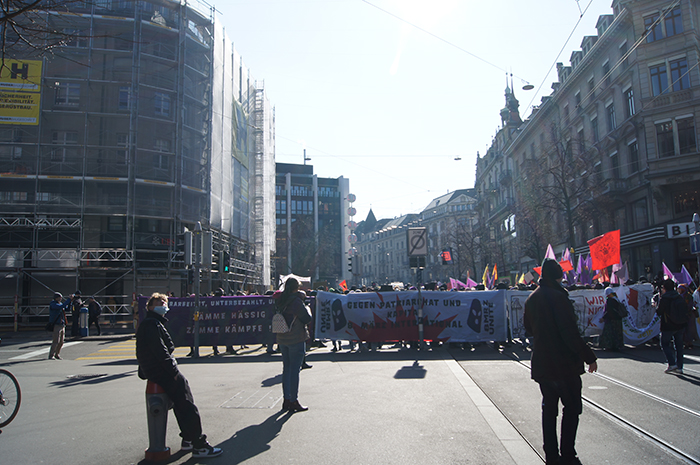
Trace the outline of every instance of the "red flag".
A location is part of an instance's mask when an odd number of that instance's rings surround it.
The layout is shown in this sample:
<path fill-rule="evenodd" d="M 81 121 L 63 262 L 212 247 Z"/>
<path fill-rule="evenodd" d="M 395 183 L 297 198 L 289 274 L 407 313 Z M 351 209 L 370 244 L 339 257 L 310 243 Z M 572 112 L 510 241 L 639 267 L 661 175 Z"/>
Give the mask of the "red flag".
<path fill-rule="evenodd" d="M 565 273 L 573 270 L 573 267 L 570 261 L 567 259 L 568 260 L 563 260 L 559 262 L 559 264 L 562 268 L 562 271 Z"/>
<path fill-rule="evenodd" d="M 601 270 L 610 265 L 619 264 L 620 260 L 620 230 L 616 230 L 604 234 L 588 241 L 590 252 L 592 259 L 592 269 L 597 270 Z"/>
<path fill-rule="evenodd" d="M 542 274 L 542 267 L 540 266 L 536 267 L 534 267 L 533 269 L 540 277 Z"/>
<path fill-rule="evenodd" d="M 347 291 L 348 289 L 346 280 L 344 280 L 340 282 L 339 285 L 343 291 Z"/>

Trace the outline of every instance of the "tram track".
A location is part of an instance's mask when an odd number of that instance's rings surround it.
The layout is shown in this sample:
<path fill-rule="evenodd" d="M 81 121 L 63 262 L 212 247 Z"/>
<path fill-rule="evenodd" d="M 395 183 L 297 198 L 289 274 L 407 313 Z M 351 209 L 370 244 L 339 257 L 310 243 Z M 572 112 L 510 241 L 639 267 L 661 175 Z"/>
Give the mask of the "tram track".
<path fill-rule="evenodd" d="M 582 395 L 582 399 L 587 407 L 621 428 L 625 429 L 685 464 L 700 465 L 700 458 L 685 451 L 659 436 L 631 421 L 619 414 L 595 401 L 586 395 Z M 700 411 L 684 406 L 607 375 L 599 373 L 593 373 L 597 377 L 663 405 L 695 417 L 700 417 Z M 516 423 L 512 421 L 507 411 L 502 410 L 496 400 L 491 397 L 485 387 L 472 377 L 475 383 L 503 415 L 544 462 L 544 458 L 539 447 L 533 444 L 519 429 Z M 502 353 L 515 362 L 519 366 L 529 371 L 531 367 L 515 354 L 510 354 Z"/>

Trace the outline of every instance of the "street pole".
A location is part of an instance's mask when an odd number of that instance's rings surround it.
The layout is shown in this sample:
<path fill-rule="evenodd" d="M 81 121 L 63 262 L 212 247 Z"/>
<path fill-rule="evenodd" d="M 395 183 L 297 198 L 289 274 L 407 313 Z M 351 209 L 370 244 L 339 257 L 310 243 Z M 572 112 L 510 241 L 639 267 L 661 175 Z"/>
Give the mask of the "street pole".
<path fill-rule="evenodd" d="M 199 358 L 199 326 L 200 304 L 200 273 L 202 258 L 202 229 L 201 222 L 197 222 L 193 235 L 194 239 L 195 258 L 194 263 L 195 298 L 194 329 L 195 333 L 194 335 L 193 358 Z"/>
<path fill-rule="evenodd" d="M 700 216 L 698 213 L 694 213 L 692 220 L 695 226 L 695 233 L 696 235 L 700 233 Z M 700 288 L 700 253 L 696 253 L 697 269 L 696 273 L 698 276 L 698 288 Z"/>

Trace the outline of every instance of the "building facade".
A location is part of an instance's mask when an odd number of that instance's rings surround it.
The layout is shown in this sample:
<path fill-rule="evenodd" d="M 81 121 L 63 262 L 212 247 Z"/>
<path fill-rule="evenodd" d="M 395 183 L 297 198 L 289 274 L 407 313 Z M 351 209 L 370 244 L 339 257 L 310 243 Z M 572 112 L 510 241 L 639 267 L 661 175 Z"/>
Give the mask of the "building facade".
<path fill-rule="evenodd" d="M 322 178 L 313 173 L 313 165 L 276 163 L 276 255 L 274 260 L 277 277 L 292 273 L 300 276 L 311 277 L 314 284 L 336 287 L 341 280 L 350 280 L 352 274 L 345 266 L 351 244 L 348 239 L 351 233 L 348 227 L 350 216 L 348 212 L 350 206 L 349 179 L 343 177 L 335 178 Z"/>
<path fill-rule="evenodd" d="M 371 209 L 367 219 L 358 225 L 357 233 L 358 241 L 356 246 L 358 253 L 356 271 L 352 284 L 369 286 L 393 283 L 416 283 L 416 278 L 415 270 L 410 268 L 408 254 L 408 228 L 421 226 L 419 215 L 415 214 L 404 215 L 393 219 L 382 219 L 377 222 Z"/>
<path fill-rule="evenodd" d="M 184 263 L 184 230 L 194 230 L 198 222 L 213 235 L 213 263 L 202 276 L 202 293 L 217 288 L 259 290 L 269 289 L 272 274 L 270 257 L 274 254 L 273 198 L 274 192 L 274 114 L 263 87 L 255 82 L 212 11 L 199 11 L 185 2 L 167 0 L 144 2 L 114 0 L 72 4 L 70 13 L 54 12 L 47 15 L 48 23 L 71 38 L 50 57 L 33 56 L 31 51 L 15 47 L 6 62 L 22 71 L 24 64 L 40 69 L 34 80 L 39 113 L 33 121 L 6 112 L 0 119 L 0 267 L 15 278 L 2 280 L 3 305 L 16 294 L 23 314 L 31 315 L 50 300 L 53 290 L 68 293 L 78 288 L 112 304 L 111 311 L 128 308 L 134 295 L 168 291 L 181 296 L 194 290 Z M 220 273 L 218 260 L 226 251 L 232 259 L 230 273 Z M 16 73 L 2 78 L 3 90 L 12 89 Z"/>
<path fill-rule="evenodd" d="M 426 268 L 422 275 L 426 282 L 432 281 L 445 282 L 452 278 L 464 281 L 469 275 L 473 280 L 477 269 L 477 263 L 480 264 L 478 236 L 474 233 L 478 228 L 477 196 L 475 189 L 460 189 L 434 199 L 420 214 L 421 226 L 426 227 L 428 238 L 428 256 L 426 260 Z M 442 254 L 447 251 L 449 255 Z"/>
<path fill-rule="evenodd" d="M 557 64 L 558 80 L 552 86 L 552 91 L 523 123 L 507 118 L 487 154 L 477 159 L 477 188 L 485 243 L 491 243 L 491 253 L 499 251 L 510 274 L 525 272 L 540 261 L 549 242 L 559 251 L 573 247 L 578 255 L 589 252 L 585 241 L 611 230 L 621 230 L 622 261 L 630 265 L 630 277 L 649 276 L 660 271 L 662 261 L 676 271 L 682 265 L 695 271 L 695 257 L 690 254 L 688 234 L 693 232 L 692 214 L 700 209 L 700 196 L 697 186 L 700 175 L 700 159 L 697 142 L 697 121 L 700 114 L 700 38 L 697 27 L 700 16 L 697 1 L 615 0 L 612 14 L 599 17 L 596 36 L 584 36 L 580 49 L 571 54 L 570 65 Z"/>

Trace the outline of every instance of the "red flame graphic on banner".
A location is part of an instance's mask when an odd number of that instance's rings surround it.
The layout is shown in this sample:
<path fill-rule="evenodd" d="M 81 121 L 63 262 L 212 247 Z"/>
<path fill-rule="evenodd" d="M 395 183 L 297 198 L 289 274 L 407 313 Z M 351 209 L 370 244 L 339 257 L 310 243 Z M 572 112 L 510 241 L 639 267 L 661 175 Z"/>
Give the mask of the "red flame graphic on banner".
<path fill-rule="evenodd" d="M 391 311 L 395 311 L 396 317 L 394 321 L 383 319 L 373 312 L 374 322 L 370 324 L 361 325 L 351 321 L 349 323 L 357 336 L 358 340 L 369 342 L 400 341 L 417 341 L 419 337 L 419 330 L 418 309 L 413 307 L 406 309 L 400 304 L 400 299 L 396 296 L 397 303 Z M 423 318 L 424 330 L 424 340 L 447 342 L 449 337 L 439 338 L 440 334 L 447 328 L 451 326 L 451 322 L 458 316 L 456 315 L 440 320 L 439 315 L 433 320 L 428 319 L 424 314 Z M 378 293 L 380 300 L 384 302 L 383 296 Z"/>

